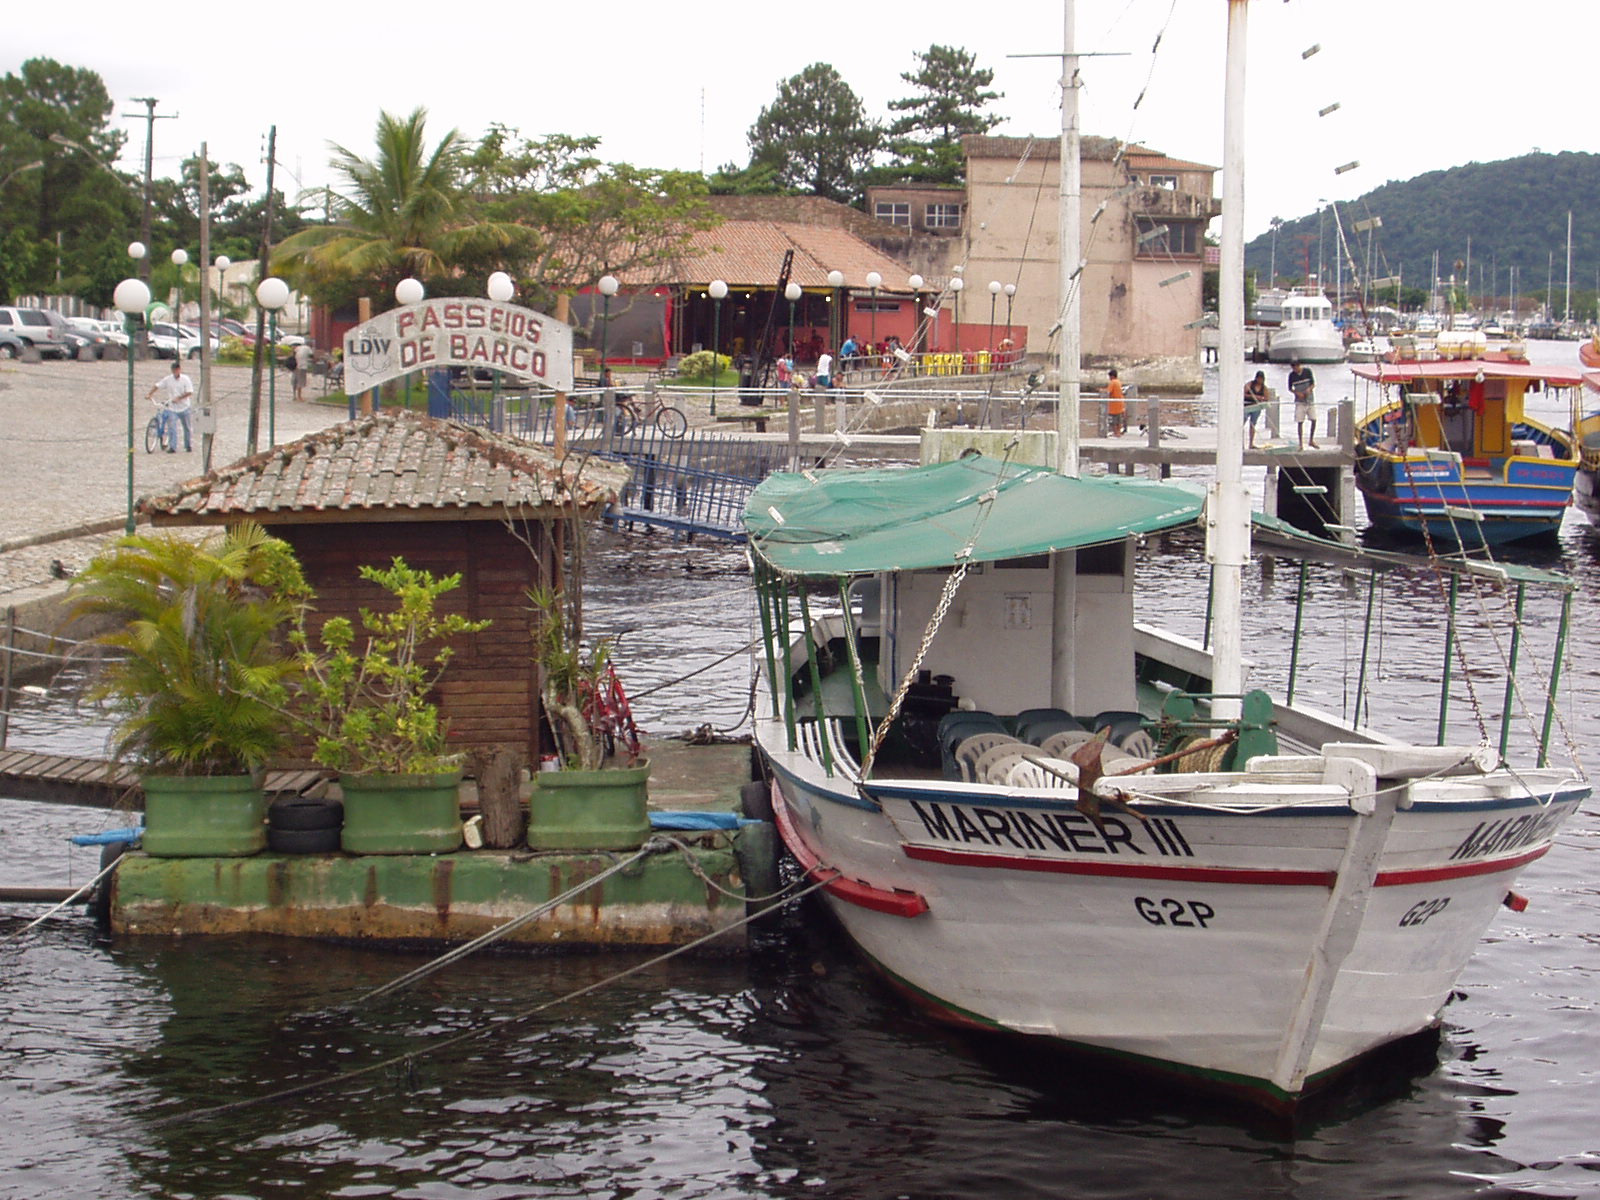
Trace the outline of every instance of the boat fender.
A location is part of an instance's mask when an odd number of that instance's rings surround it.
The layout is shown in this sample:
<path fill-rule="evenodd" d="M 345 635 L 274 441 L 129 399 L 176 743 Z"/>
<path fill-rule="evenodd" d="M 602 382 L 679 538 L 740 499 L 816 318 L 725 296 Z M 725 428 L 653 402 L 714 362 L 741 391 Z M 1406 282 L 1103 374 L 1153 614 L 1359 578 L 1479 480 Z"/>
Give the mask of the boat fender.
<path fill-rule="evenodd" d="M 764 782 L 750 782 L 740 788 L 740 807 L 744 816 L 759 821 L 772 822 L 774 818 L 770 785 Z"/>
<path fill-rule="evenodd" d="M 1503 898 L 1502 904 L 1511 911 L 1521 913 L 1527 909 L 1529 902 L 1526 897 L 1514 891 L 1508 890 Z"/>

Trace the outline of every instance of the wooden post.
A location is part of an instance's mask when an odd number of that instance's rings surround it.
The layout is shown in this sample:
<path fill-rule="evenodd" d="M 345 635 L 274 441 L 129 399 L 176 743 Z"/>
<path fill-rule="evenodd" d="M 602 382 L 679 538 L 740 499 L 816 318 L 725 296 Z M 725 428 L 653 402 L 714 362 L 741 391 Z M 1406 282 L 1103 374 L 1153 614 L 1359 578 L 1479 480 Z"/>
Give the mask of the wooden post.
<path fill-rule="evenodd" d="M 1157 481 L 1170 475 L 1170 466 L 1159 460 L 1161 417 L 1159 396 L 1152 396 L 1145 400 L 1145 413 L 1147 444 L 1156 454 L 1148 469 L 1148 477 Z"/>
<path fill-rule="evenodd" d="M 526 765 L 525 756 L 518 746 L 500 745 L 489 747 L 475 747 L 469 754 L 483 820 L 484 846 L 491 849 L 510 849 L 522 840 L 524 829 L 524 816 L 519 797 L 522 769 Z"/>
<path fill-rule="evenodd" d="M 12 687 L 13 667 L 16 627 L 16 611 L 14 606 L 8 606 L 6 612 L 6 641 L 3 674 L 0 674 L 0 750 L 4 750 L 7 745 L 10 709 L 12 697 Z"/>
<path fill-rule="evenodd" d="M 800 393 L 798 388 L 791 383 L 787 399 L 787 435 L 789 451 L 789 471 L 798 472 L 800 468 Z"/>
<path fill-rule="evenodd" d="M 359 415 L 368 416 L 372 414 L 376 389 L 371 389 L 362 393 L 359 402 Z M 364 324 L 372 318 L 371 301 L 369 297 L 359 297 L 358 302 L 358 323 Z"/>
<path fill-rule="evenodd" d="M 568 431 L 566 418 L 567 404 L 567 392 L 558 390 L 554 396 L 553 429 L 553 450 L 558 460 L 565 456 Z M 569 323 L 570 311 L 570 300 L 567 294 L 563 293 L 556 296 L 556 306 L 555 319 L 564 324 Z"/>

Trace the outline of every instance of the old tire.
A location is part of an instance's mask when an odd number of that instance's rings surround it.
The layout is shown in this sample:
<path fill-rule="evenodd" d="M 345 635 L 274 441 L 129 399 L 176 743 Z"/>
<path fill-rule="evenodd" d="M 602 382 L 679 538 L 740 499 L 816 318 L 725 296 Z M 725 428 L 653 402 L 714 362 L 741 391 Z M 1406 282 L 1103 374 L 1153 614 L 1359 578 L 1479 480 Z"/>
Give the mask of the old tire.
<path fill-rule="evenodd" d="M 289 799 L 281 799 L 273 803 L 268 810 L 269 830 L 291 831 L 336 830 L 342 828 L 344 817 L 344 806 L 339 800 L 305 797 L 296 797 Z"/>
<path fill-rule="evenodd" d="M 110 925 L 112 894 L 115 877 L 115 873 L 102 877 L 90 899 L 90 911 L 98 927 L 102 930 L 108 929 Z M 110 842 L 102 846 L 100 857 L 100 871 L 103 872 L 122 857 L 128 848 L 129 842 Z"/>
<path fill-rule="evenodd" d="M 341 828 L 335 827 L 308 829 L 269 828 L 267 834 L 267 844 L 269 851 L 282 854 L 319 854 L 338 853 L 341 848 Z"/>
<path fill-rule="evenodd" d="M 769 784 L 757 781 L 743 785 L 740 790 L 740 804 L 743 815 L 751 819 L 773 823 L 774 817 Z"/>

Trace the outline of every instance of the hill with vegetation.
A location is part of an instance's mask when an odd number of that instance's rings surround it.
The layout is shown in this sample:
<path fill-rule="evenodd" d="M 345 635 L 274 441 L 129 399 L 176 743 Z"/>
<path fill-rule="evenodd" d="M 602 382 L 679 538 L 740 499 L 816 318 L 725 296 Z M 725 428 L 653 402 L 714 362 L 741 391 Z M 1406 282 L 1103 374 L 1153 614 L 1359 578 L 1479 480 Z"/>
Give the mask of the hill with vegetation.
<path fill-rule="evenodd" d="M 1574 317 L 1595 320 L 1595 297 L 1600 288 L 1600 204 L 1600 154 L 1576 152 L 1552 154 L 1534 152 L 1520 157 L 1429 172 L 1404 181 L 1391 181 L 1358 198 L 1284 222 L 1273 232 L 1256 237 L 1246 247 L 1246 269 L 1267 287 L 1274 258 L 1280 286 L 1303 282 L 1321 268 L 1324 285 L 1332 289 L 1336 275 L 1334 208 L 1344 234 L 1348 256 L 1342 268 L 1348 281 L 1353 260 L 1361 276 L 1373 279 L 1400 277 L 1408 294 L 1428 291 L 1436 253 L 1440 277 L 1467 283 L 1473 308 L 1496 309 L 1508 306 L 1514 266 L 1516 290 L 1525 305 L 1546 303 L 1547 288 L 1559 317 L 1565 302 L 1568 213 L 1572 222 L 1572 288 Z M 1382 226 L 1357 232 L 1357 225 L 1378 218 Z"/>

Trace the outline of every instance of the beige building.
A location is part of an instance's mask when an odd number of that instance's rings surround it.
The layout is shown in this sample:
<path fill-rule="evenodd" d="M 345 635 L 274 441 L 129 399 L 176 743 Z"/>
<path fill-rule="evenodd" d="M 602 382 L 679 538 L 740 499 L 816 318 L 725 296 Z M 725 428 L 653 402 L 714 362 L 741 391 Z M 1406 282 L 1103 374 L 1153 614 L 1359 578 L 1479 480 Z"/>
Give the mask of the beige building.
<path fill-rule="evenodd" d="M 1153 150 L 1088 136 L 1082 141 L 1082 343 L 1085 362 L 1091 365 L 1198 362 L 1196 321 L 1201 317 L 1205 230 L 1221 208 L 1213 193 L 1214 167 L 1175 159 Z M 965 280 L 961 316 L 963 348 L 982 347 L 989 335 L 990 281 L 1016 285 L 1009 318 L 1031 355 L 1048 354 L 1054 347 L 1049 332 L 1059 319 L 1059 140 L 977 136 L 966 138 L 967 186 L 962 190 L 899 186 L 868 189 L 868 211 L 881 221 L 907 228 L 945 249 L 938 271 L 946 279 L 959 264 Z M 997 324 L 1006 324 L 1007 297 L 1002 290 L 994 306 Z"/>

